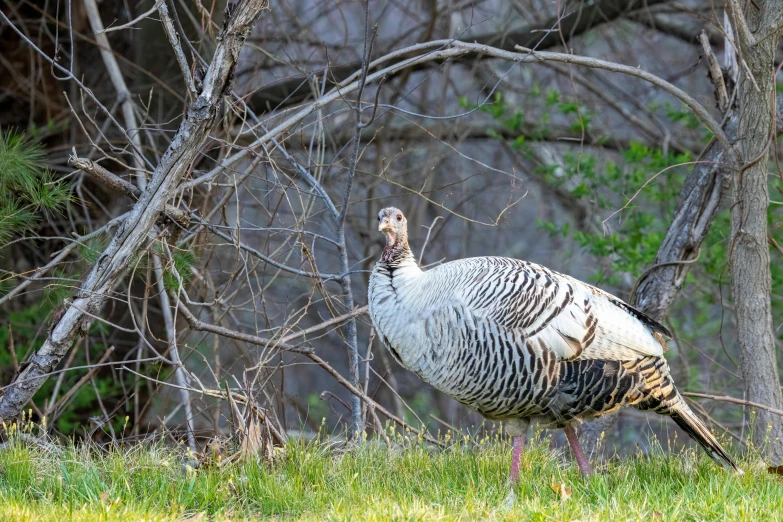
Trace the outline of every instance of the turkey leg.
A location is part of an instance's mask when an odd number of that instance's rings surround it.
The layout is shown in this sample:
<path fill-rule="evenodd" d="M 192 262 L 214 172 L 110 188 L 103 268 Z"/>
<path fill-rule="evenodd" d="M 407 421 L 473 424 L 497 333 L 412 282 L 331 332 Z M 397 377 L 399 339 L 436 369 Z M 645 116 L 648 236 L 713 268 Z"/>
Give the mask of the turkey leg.
<path fill-rule="evenodd" d="M 579 466 L 583 478 L 586 478 L 593 474 L 591 467 L 588 460 L 585 456 L 579 444 L 577 436 L 573 426 L 569 425 L 564 428 L 565 435 L 571 447 L 574 456 Z"/>
<path fill-rule="evenodd" d="M 510 472 L 510 480 L 513 493 L 513 488 L 519 481 L 520 468 L 521 464 L 521 459 L 526 441 L 526 437 L 530 422 L 528 419 L 511 419 L 504 422 L 504 429 L 505 433 L 513 437 L 513 441 L 512 460 Z"/>
<path fill-rule="evenodd" d="M 521 459 L 526 439 L 526 434 L 514 437 L 513 441 L 512 460 L 510 472 L 510 479 L 512 487 L 518 484 L 520 471 Z"/>

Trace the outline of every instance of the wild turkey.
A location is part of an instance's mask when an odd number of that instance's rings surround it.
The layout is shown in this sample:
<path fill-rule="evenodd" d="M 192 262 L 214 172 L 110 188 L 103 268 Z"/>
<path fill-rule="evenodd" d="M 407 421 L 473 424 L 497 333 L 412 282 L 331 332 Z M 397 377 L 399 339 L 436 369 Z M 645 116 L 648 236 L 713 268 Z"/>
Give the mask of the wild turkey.
<path fill-rule="evenodd" d="M 512 485 L 518 481 L 520 460 L 530 420 L 537 420 L 543 428 L 563 428 L 584 477 L 592 472 L 581 450 L 573 426 L 581 419 L 598 416 L 626 405 L 670 416 L 723 468 L 740 470 L 676 390 L 663 354 L 670 333 L 660 324 L 615 297 L 599 289 L 531 262 L 499 257 L 477 257 L 445 263 L 425 272 L 420 269 L 407 243 L 407 222 L 402 212 L 391 206 L 379 212 L 379 228 L 387 237 L 386 246 L 371 275 L 369 287 L 369 311 L 377 333 L 397 361 L 436 388 L 489 419 L 505 421 L 506 432 L 514 437 L 511 473 Z"/>

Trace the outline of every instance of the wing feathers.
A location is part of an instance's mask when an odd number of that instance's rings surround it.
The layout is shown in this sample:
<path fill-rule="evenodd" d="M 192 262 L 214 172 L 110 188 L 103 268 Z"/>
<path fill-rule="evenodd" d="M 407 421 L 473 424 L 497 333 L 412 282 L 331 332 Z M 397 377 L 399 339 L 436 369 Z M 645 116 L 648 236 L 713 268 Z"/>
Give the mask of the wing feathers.
<path fill-rule="evenodd" d="M 567 276 L 553 272 L 541 266 L 521 261 L 486 257 L 490 275 L 495 264 L 501 265 L 500 277 L 480 277 L 477 285 L 472 286 L 471 294 L 464 299 L 476 317 L 484 317 L 518 333 L 525 339 L 537 340 L 560 359 L 594 359 L 623 360 L 647 356 L 660 356 L 666 348 L 665 337 L 672 336 L 666 328 L 609 293 Z"/>

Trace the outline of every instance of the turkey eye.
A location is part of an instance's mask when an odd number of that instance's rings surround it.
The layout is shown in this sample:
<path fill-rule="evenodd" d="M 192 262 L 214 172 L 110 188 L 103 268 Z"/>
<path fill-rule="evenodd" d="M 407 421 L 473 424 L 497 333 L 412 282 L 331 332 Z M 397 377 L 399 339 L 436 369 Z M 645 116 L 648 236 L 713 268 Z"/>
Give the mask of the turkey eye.
<path fill-rule="evenodd" d="M 397 215 L 396 219 L 398 220 L 396 221 L 400 221 L 402 220 L 402 216 L 401 215 Z"/>

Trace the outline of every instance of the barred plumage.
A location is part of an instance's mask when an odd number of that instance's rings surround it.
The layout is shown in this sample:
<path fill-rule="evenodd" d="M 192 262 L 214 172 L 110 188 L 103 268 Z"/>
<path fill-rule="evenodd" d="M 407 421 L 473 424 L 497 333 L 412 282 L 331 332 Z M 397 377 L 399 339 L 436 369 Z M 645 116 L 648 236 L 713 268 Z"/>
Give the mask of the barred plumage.
<path fill-rule="evenodd" d="M 387 233 L 387 245 L 369 280 L 369 311 L 379 336 L 398 362 L 441 391 L 489 419 L 510 421 L 523 432 L 532 418 L 547 427 L 565 428 L 575 442 L 570 426 L 579 419 L 597 416 L 626 405 L 670 416 L 706 449 L 707 453 L 722 467 L 738 469 L 676 390 L 663 355 L 669 333 L 663 326 L 606 292 L 533 263 L 501 257 L 470 258 L 446 263 L 424 272 L 418 266 L 407 244 L 407 226 L 403 214 L 393 207 L 379 213 L 379 229 Z"/>

